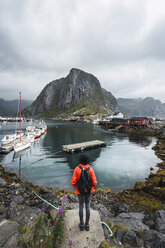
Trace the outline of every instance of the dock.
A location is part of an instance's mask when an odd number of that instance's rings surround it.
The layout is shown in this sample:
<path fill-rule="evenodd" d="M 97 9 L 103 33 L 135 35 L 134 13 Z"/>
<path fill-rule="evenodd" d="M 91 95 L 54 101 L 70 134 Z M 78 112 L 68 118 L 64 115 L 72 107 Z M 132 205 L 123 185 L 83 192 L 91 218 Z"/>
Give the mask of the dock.
<path fill-rule="evenodd" d="M 106 142 L 105 142 L 98 140 L 95 140 L 86 142 L 71 144 L 67 145 L 63 145 L 62 148 L 63 151 L 70 153 L 79 152 L 83 152 L 84 150 L 88 150 L 97 148 L 106 146 Z"/>

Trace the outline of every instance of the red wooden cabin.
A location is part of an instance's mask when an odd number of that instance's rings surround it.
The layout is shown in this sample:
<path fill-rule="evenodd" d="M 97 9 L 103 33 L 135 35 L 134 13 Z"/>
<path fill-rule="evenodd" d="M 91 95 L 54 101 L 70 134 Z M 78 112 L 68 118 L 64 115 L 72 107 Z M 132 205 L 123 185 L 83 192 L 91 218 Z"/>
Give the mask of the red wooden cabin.
<path fill-rule="evenodd" d="M 151 125 L 152 123 L 150 119 L 146 117 L 133 117 L 129 119 L 129 125 L 144 125 L 142 126 L 146 125 L 144 126 L 148 125 Z"/>

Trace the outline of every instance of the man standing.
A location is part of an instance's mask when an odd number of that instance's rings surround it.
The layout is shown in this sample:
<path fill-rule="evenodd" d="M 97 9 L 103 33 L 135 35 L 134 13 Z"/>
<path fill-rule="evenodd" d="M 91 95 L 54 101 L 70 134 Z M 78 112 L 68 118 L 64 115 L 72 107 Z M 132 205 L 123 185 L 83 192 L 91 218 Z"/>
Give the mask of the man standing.
<path fill-rule="evenodd" d="M 91 193 L 95 191 L 94 188 L 96 186 L 97 182 L 95 174 L 92 167 L 88 164 L 89 162 L 89 157 L 86 155 L 81 155 L 79 159 L 80 164 L 75 168 L 71 182 L 74 188 L 75 187 L 76 188 L 75 192 L 78 196 L 79 200 L 79 208 L 80 226 L 80 230 L 83 231 L 84 229 L 83 210 L 83 206 L 85 201 L 86 214 L 85 229 L 87 231 L 89 231 L 90 227 L 89 225 L 90 213 L 90 203 Z"/>

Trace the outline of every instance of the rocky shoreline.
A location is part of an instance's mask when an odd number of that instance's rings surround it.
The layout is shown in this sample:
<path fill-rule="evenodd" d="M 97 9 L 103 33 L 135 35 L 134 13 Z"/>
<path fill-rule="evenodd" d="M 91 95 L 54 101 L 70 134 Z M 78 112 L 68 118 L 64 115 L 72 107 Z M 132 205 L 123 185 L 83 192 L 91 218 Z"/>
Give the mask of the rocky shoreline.
<path fill-rule="evenodd" d="M 108 189 L 98 189 L 92 194 L 91 207 L 99 212 L 101 221 L 106 222 L 111 228 L 114 234 L 114 238 L 110 238 L 108 230 L 104 227 L 105 241 L 99 246 L 103 248 L 114 247 L 126 247 L 165 248 L 165 138 L 164 134 L 161 132 L 157 133 L 156 132 L 157 142 L 153 148 L 156 154 L 162 161 L 161 163 L 157 164 L 158 170 L 156 173 L 151 172 L 145 182 L 137 182 L 133 190 L 124 190 L 123 192 L 115 194 Z M 21 234 L 19 230 L 21 226 L 26 225 L 30 222 L 34 223 L 42 208 L 44 208 L 44 216 L 48 226 L 52 226 L 56 215 L 58 212 L 38 198 L 34 193 L 35 190 L 42 198 L 57 206 L 61 204 L 61 200 L 64 195 L 67 197 L 67 209 L 73 209 L 78 207 L 78 201 L 75 194 L 66 192 L 63 190 L 56 191 L 53 189 L 42 186 L 35 186 L 29 183 L 23 182 L 20 181 L 15 173 L 5 171 L 2 165 L 0 165 L 0 247 L 10 248 L 27 247 L 22 245 L 18 245 L 18 242 L 21 238 Z"/>

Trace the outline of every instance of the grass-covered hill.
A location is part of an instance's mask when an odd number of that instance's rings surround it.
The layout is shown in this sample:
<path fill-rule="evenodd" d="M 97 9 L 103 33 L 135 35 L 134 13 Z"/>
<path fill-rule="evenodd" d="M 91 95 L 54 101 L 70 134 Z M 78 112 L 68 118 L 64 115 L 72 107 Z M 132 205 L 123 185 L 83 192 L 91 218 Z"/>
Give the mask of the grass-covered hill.
<path fill-rule="evenodd" d="M 118 111 L 118 104 L 116 98 L 109 92 L 102 88 L 98 79 L 94 76 L 79 69 L 72 68 L 68 75 L 64 78 L 58 79 L 53 81 L 46 85 L 37 98 L 29 107 L 24 110 L 24 115 L 31 117 L 57 117 L 61 116 L 66 117 L 72 115 L 87 116 L 93 114 L 111 114 Z"/>

